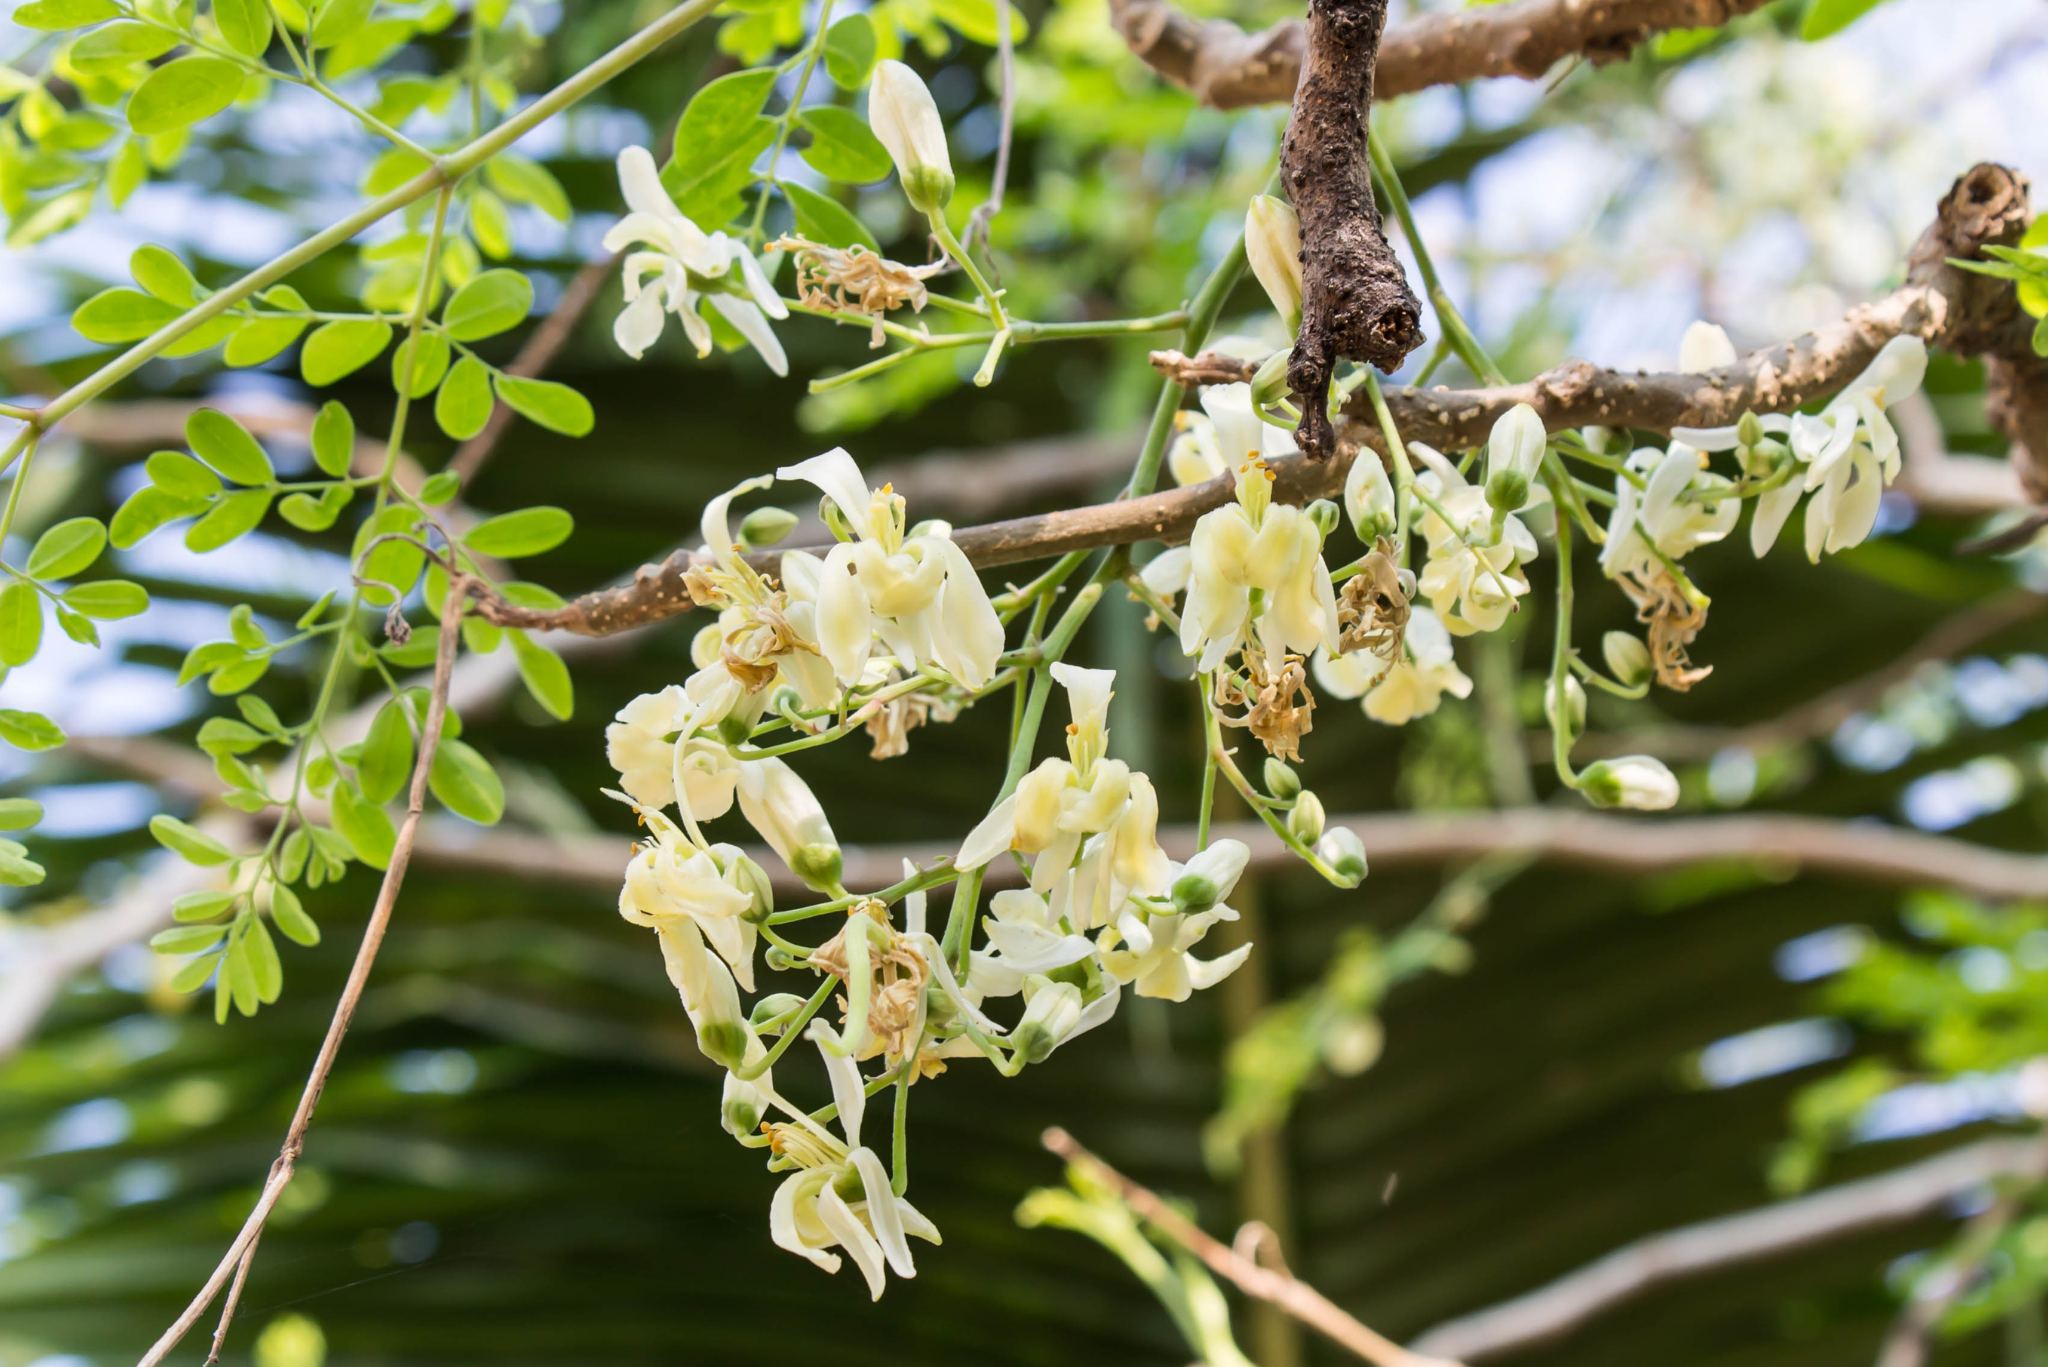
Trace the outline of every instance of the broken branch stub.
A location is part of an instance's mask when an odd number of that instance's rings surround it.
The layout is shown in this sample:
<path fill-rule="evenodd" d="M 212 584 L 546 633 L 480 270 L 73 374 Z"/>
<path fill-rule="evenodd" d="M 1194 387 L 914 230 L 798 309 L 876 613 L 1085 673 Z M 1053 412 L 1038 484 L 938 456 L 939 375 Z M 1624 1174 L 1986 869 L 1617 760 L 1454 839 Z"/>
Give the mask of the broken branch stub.
<path fill-rule="evenodd" d="M 1386 0 L 1310 0 L 1307 49 L 1280 162 L 1286 190 L 1301 220 L 1304 312 L 1288 369 L 1288 383 L 1303 408 L 1296 439 L 1311 459 L 1326 460 L 1335 450 L 1335 435 L 1327 414 L 1328 389 L 1337 360 L 1353 358 L 1391 373 L 1424 339 L 1420 324 L 1420 307 L 1385 236 L 1371 188 L 1367 142 L 1375 61 L 1387 11 Z"/>

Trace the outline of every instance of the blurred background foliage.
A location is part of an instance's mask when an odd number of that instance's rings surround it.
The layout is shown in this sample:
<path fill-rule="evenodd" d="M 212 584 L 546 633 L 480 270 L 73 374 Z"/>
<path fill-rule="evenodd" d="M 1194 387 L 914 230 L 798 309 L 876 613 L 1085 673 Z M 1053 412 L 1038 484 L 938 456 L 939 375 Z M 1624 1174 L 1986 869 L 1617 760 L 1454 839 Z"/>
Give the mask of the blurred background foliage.
<path fill-rule="evenodd" d="M 819 1277 L 767 1242 L 768 1176 L 716 1128 L 717 1091 L 654 955 L 598 889 L 540 878 L 416 871 L 293 1185 L 266 1234 L 225 1360 L 288 1367 L 325 1363 L 1186 1362 L 1191 1352 L 1162 1305 L 1101 1246 L 1012 1218 L 1025 1194 L 1060 1177 L 1037 1134 L 1054 1123 L 1227 1232 L 1249 1217 L 1277 1228 L 1296 1272 L 1397 1338 L 1528 1289 L 1641 1235 L 1902 1163 L 1987 1131 L 2031 1125 L 2025 1064 L 2048 1051 L 2048 911 L 1858 885 L 1750 862 L 1615 879 L 1500 856 L 1468 869 L 1379 872 L 1351 896 L 1289 873 L 1262 882 L 1239 929 L 1260 946 L 1245 971 L 1184 1007 L 1147 1001 L 1011 1084 L 964 1065 L 919 1102 L 916 1197 L 947 1240 L 873 1307 L 855 1279 Z M 1619 365 L 1668 361 L 1691 317 L 1721 320 L 1744 346 L 1791 334 L 1886 286 L 1951 178 L 1980 158 L 2048 170 L 2047 14 L 2028 0 L 1894 0 L 1834 40 L 1798 42 L 1799 5 L 1776 5 L 1724 35 L 1672 35 L 1625 65 L 1405 98 L 1380 113 L 1450 287 L 1513 373 L 1579 354 Z M 0 1365 L 129 1361 L 184 1302 L 255 1196 L 337 990 L 372 886 L 363 873 L 310 899 L 326 940 L 288 954 L 283 1002 L 226 1028 L 166 990 L 166 962 L 129 945 L 82 973 L 0 1071 Z M 1716 609 L 1696 652 L 1716 673 L 1691 695 L 1593 704 L 1593 731 L 1687 736 L 1686 807 L 1885 820 L 2021 852 L 2048 846 L 2048 638 L 2029 612 L 1810 735 L 1755 729 L 1902 656 L 1933 626 L 2048 584 L 2039 556 L 1956 558 L 1974 523 L 1927 517 L 1896 495 L 1873 542 L 1818 567 L 1724 543 L 1694 561 Z M 1020 444 L 1075 433 L 1133 435 L 1155 388 L 1141 341 L 1020 349 L 985 394 L 944 354 L 820 397 L 771 378 L 748 351 L 699 364 L 674 335 L 637 366 L 611 345 L 612 284 L 551 373 L 592 397 L 600 422 L 581 442 L 518 427 L 464 495 L 481 510 L 559 503 L 579 533 L 527 572 L 565 592 L 599 584 L 689 535 L 704 498 L 738 479 L 842 441 L 868 466 L 944 457 L 957 507 L 912 501 L 916 516 L 1028 511 L 957 461 L 1015 472 L 1074 452 Z M 1269 173 L 1285 111 L 1206 112 L 1128 57 L 1100 0 L 1024 0 L 1011 195 L 992 232 L 1003 283 L 1028 317 L 1114 317 L 1176 307 Z M 281 89 L 258 116 L 210 123 L 173 179 L 142 184 L 122 210 L 0 258 L 0 358 L 16 393 L 73 379 L 95 358 L 65 319 L 146 240 L 174 246 L 211 281 L 246 268 L 349 207 L 375 155 L 342 114 Z M 1958 1210 L 1649 1293 L 1515 1364 L 1822 1364 L 1867 1360 Z M 119 557 L 161 608 L 108 630 L 103 653 L 61 644 L 8 684 L 80 736 L 189 735 L 220 701 L 172 683 L 178 660 L 241 600 L 284 622 L 347 574 L 343 541 L 256 535 L 203 562 L 161 537 Z M 748 0 L 527 140 L 577 208 L 568 224 L 516 209 L 512 255 L 547 311 L 616 213 L 611 156 L 626 141 L 657 141 L 704 76 L 802 36 L 801 5 Z M 1477 697 L 1397 733 L 1334 703 L 1320 713 L 1303 772 L 1333 813 L 1544 800 L 1521 733 L 1542 719 L 1533 677 L 1491 711 Z M 521 693 L 465 719 L 508 780 L 508 822 L 551 834 L 631 834 L 604 800 L 603 720 L 687 671 L 688 628 L 673 625 L 579 659 L 576 718 L 558 725 Z M 149 852 L 148 816 L 190 808 L 116 768 L 64 753 L 0 757 L 7 790 L 41 798 L 48 887 L 12 898 L 0 926 L 0 967 L 35 972 L 36 933 L 115 893 Z M 991 713 L 914 734 L 911 757 L 879 767 L 841 746 L 805 766 L 845 839 L 950 843 L 984 801 L 1004 719 Z M 1174 655 L 1120 602 L 1090 621 L 1090 660 L 1119 667 L 1118 750 L 1157 777 L 1171 818 L 1193 809 L 1199 734 Z M 950 121 L 963 204 L 984 194 L 998 122 L 987 7 L 883 0 Z M 1942 1362 L 2037 1362 L 2048 1223 L 2016 1220 L 1956 1313 Z M 543 89 L 659 12 L 653 1 L 514 5 L 495 53 L 520 91 Z M 71 441 L 45 447 L 24 528 L 111 509 L 137 485 L 136 450 Z M 288 368 L 227 372 L 199 360 L 154 362 L 126 396 L 285 406 L 307 397 Z M 1993 451 L 1975 369 L 1938 362 L 1925 415 L 1949 451 Z M 1334 1360 L 1285 1321 L 1238 1307 L 1237 1342 L 1260 1364 Z M 857 331 L 784 327 L 798 379 L 865 360 Z M 1487 695 L 1549 631 L 1540 605 L 1465 664 Z M 851 200 L 898 258 L 923 259 L 908 216 L 887 184 Z M 340 250 L 294 280 L 314 304 L 351 297 L 365 264 Z M 463 28 L 421 24 L 386 70 L 445 69 Z M 392 397 L 376 366 L 341 387 L 364 430 L 381 431 Z M 303 707 L 312 655 L 280 659 L 265 696 Z M 1582 640 L 1628 621 L 1618 595 L 1581 593 Z M 1232 324 L 1273 327 L 1250 289 Z M 1230 6 L 1247 27 L 1293 10 Z M 429 470 L 449 449 L 431 433 L 416 444 Z"/>

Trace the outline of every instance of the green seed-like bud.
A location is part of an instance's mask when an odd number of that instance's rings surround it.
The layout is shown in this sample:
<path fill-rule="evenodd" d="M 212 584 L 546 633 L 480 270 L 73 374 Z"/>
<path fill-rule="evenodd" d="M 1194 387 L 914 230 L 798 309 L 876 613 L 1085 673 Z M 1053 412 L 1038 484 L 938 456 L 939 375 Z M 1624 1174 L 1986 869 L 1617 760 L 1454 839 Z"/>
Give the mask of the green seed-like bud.
<path fill-rule="evenodd" d="M 928 214 L 944 209 L 952 197 L 955 189 L 955 177 L 947 170 L 930 166 L 914 167 L 901 178 L 906 196 L 915 208 Z"/>
<path fill-rule="evenodd" d="M 1288 830 L 1295 838 L 1304 844 L 1313 844 L 1323 835 L 1326 819 L 1324 805 L 1312 791 L 1303 791 L 1296 800 L 1288 818 Z"/>
<path fill-rule="evenodd" d="M 805 999 L 793 993 L 776 993 L 763 996 L 755 1003 L 750 1013 L 749 1021 L 758 1030 L 779 1017 L 788 1016 L 802 1008 Z"/>
<path fill-rule="evenodd" d="M 1636 687 L 1648 681 L 1652 672 L 1652 661 L 1647 647 L 1641 639 L 1631 633 L 1616 630 L 1606 633 L 1602 640 L 1603 657 L 1609 672 L 1619 683 L 1629 687 Z"/>
<path fill-rule="evenodd" d="M 1757 414 L 1752 410 L 1743 412 L 1737 424 L 1737 440 L 1740 445 L 1746 447 L 1754 447 L 1764 439 L 1764 430 Z"/>
<path fill-rule="evenodd" d="M 1355 832 L 1344 826 L 1329 830 L 1315 848 L 1318 855 L 1343 882 L 1343 886 L 1355 887 L 1367 877 L 1368 867 L 1367 856 L 1362 842 Z"/>
<path fill-rule="evenodd" d="M 717 732 L 721 740 L 730 745 L 739 745 L 750 736 L 753 727 L 746 717 L 734 712 L 727 715 L 718 722 Z"/>
<path fill-rule="evenodd" d="M 753 900 L 743 914 L 746 919 L 757 923 L 765 919 L 774 909 L 772 884 L 768 876 L 758 863 L 745 854 L 737 855 L 727 872 L 729 880 L 735 888 L 750 894 Z"/>
<path fill-rule="evenodd" d="M 1291 356 L 1291 349 L 1284 349 L 1269 356 L 1258 368 L 1251 383 L 1252 401 L 1255 409 L 1270 408 L 1291 393 L 1286 378 L 1287 367 Z"/>
<path fill-rule="evenodd" d="M 1285 801 L 1293 798 L 1301 792 L 1302 787 L 1299 777 L 1289 765 L 1275 757 L 1268 757 L 1264 762 L 1263 777 L 1266 790 L 1272 797 Z"/>
<path fill-rule="evenodd" d="M 1325 539 L 1337 526 L 1343 512 L 1336 503 L 1326 499 L 1317 499 L 1308 505 L 1305 512 Z"/>
<path fill-rule="evenodd" d="M 799 522 L 796 515 L 783 508 L 765 507 L 750 512 L 742 521 L 739 536 L 748 547 L 762 547 L 774 545 L 784 540 Z"/>
<path fill-rule="evenodd" d="M 1214 906 L 1221 893 L 1213 880 L 1198 873 L 1185 873 L 1171 886 L 1170 895 L 1177 909 L 1182 912 L 1199 912 L 1207 910 Z"/>

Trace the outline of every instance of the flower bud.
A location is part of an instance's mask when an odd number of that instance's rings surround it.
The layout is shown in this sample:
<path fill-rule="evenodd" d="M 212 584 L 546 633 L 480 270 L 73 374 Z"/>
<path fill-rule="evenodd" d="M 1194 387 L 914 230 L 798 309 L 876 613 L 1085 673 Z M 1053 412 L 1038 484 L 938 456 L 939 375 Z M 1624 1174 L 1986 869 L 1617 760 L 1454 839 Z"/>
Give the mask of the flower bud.
<path fill-rule="evenodd" d="M 1258 368 L 1251 382 L 1251 398 L 1255 411 L 1268 409 L 1290 395 L 1291 391 L 1286 378 L 1287 368 L 1292 354 L 1290 349 L 1282 349 L 1269 356 Z"/>
<path fill-rule="evenodd" d="M 1543 421 L 1529 404 L 1515 404 L 1494 423 L 1489 436 L 1486 468 L 1488 501 L 1495 507 L 1515 511 L 1526 502 L 1530 485 L 1537 475 L 1548 439 Z M 1510 504 L 1503 500 L 1512 495 L 1518 500 Z M 1500 485 L 1500 496 L 1496 496 L 1496 484 Z"/>
<path fill-rule="evenodd" d="M 1169 891 L 1177 909 L 1182 912 L 1207 911 L 1230 895 L 1249 861 L 1249 848 L 1239 841 L 1226 838 L 1214 841 L 1190 860 Z"/>
<path fill-rule="evenodd" d="M 692 638 L 690 652 L 693 665 L 700 670 L 708 668 L 720 660 L 723 644 L 723 631 L 714 620 L 697 631 Z"/>
<path fill-rule="evenodd" d="M 1622 685 L 1633 688 L 1646 683 L 1652 675 L 1652 661 L 1647 647 L 1643 641 L 1632 633 L 1617 630 L 1607 632 L 1602 639 L 1603 656 L 1609 673 Z"/>
<path fill-rule="evenodd" d="M 1568 737 L 1577 737 L 1584 732 L 1587 699 L 1583 688 L 1576 677 L 1567 674 L 1563 681 L 1562 689 L 1566 704 L 1566 723 L 1563 728 Z M 1546 683 L 1544 694 L 1544 710 L 1546 718 L 1553 729 L 1559 729 L 1557 701 L 1558 691 Z"/>
<path fill-rule="evenodd" d="M 1245 249 L 1249 265 L 1291 333 L 1299 330 L 1303 301 L 1300 223 L 1293 207 L 1271 195 L 1254 196 L 1248 209 L 1245 227 Z"/>
<path fill-rule="evenodd" d="M 1764 430 L 1760 419 L 1754 410 L 1745 410 L 1736 425 L 1737 441 L 1740 447 L 1756 447 L 1764 438 Z"/>
<path fill-rule="evenodd" d="M 841 860 L 838 843 L 819 803 L 805 782 L 780 758 L 749 759 L 740 765 L 736 790 L 742 814 L 799 878 L 820 891 L 837 892 Z"/>
<path fill-rule="evenodd" d="M 740 527 L 740 539 L 749 549 L 774 545 L 786 538 L 798 523 L 796 515 L 785 509 L 774 507 L 763 507 L 750 512 L 743 520 Z"/>
<path fill-rule="evenodd" d="M 1303 791 L 1297 798 L 1289 814 L 1287 823 L 1290 834 L 1304 844 L 1313 845 L 1324 833 L 1326 815 L 1322 802 L 1312 791 Z"/>
<path fill-rule="evenodd" d="M 869 119 L 872 129 L 895 163 L 906 195 L 914 207 L 927 214 L 941 211 L 952 197 L 955 182 L 942 121 L 927 87 L 912 69 L 898 61 L 885 60 L 877 64 L 870 85 Z"/>
<path fill-rule="evenodd" d="M 1343 882 L 1344 887 L 1355 887 L 1367 877 L 1368 863 L 1365 849 L 1358 835 L 1347 827 L 1336 827 L 1326 832 L 1315 847 L 1316 854 Z"/>
<path fill-rule="evenodd" d="M 791 1016 L 805 1005 L 805 998 L 793 993 L 775 993 L 762 996 L 756 1001 L 749 1015 L 749 1024 L 758 1030 L 766 1027 L 778 1018 Z"/>
<path fill-rule="evenodd" d="M 1342 514 L 1338 506 L 1332 501 L 1325 499 L 1316 499 L 1303 510 L 1309 519 L 1325 540 L 1335 528 Z"/>
<path fill-rule="evenodd" d="M 1027 1005 L 1024 1015 L 1010 1037 L 1017 1053 L 1030 1063 L 1042 1062 L 1080 1022 L 1083 1006 L 1081 990 L 1076 985 L 1035 976 L 1025 982 Z"/>
<path fill-rule="evenodd" d="M 1595 806 L 1644 810 L 1663 810 L 1674 806 L 1680 793 L 1675 775 L 1660 761 L 1648 755 L 1630 755 L 1591 764 L 1580 774 L 1580 789 Z"/>
<path fill-rule="evenodd" d="M 749 894 L 753 901 L 742 915 L 745 919 L 757 922 L 764 920 L 774 909 L 772 884 L 765 871 L 750 857 L 741 853 L 733 855 L 725 871 L 728 884 L 738 890 Z"/>
<path fill-rule="evenodd" d="M 1269 756 L 1264 762 L 1263 779 L 1267 792 L 1273 797 L 1284 801 L 1292 798 L 1301 792 L 1302 786 L 1298 776 L 1292 768 L 1278 758 Z"/>
<path fill-rule="evenodd" d="M 1356 535 L 1370 547 L 1379 537 L 1394 535 L 1398 525 L 1397 504 L 1395 490 L 1383 464 L 1373 451 L 1365 449 L 1359 452 L 1347 474 L 1343 495 L 1345 510 Z"/>

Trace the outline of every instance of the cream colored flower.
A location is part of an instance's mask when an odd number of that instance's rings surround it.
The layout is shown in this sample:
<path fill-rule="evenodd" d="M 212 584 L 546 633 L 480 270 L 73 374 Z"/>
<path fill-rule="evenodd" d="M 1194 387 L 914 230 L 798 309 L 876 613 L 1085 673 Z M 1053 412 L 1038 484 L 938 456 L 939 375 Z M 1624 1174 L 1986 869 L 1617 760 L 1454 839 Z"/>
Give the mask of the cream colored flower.
<path fill-rule="evenodd" d="M 1325 693 L 1341 699 L 1362 698 L 1365 715 L 1384 724 L 1399 726 L 1434 712 L 1445 694 L 1461 699 L 1470 695 L 1472 684 L 1455 663 L 1451 636 L 1435 613 L 1424 607 L 1412 610 L 1404 633 L 1402 658 L 1392 663 L 1368 650 L 1339 655 L 1320 651 L 1313 660 L 1313 674 Z"/>
<path fill-rule="evenodd" d="M 1196 658 L 1198 672 L 1209 673 L 1250 641 L 1272 661 L 1292 653 L 1306 656 L 1324 644 L 1334 648 L 1338 637 L 1337 609 L 1331 577 L 1321 555 L 1322 531 L 1303 509 L 1271 503 L 1271 475 L 1262 458 L 1246 459 L 1238 472 L 1236 501 L 1202 515 L 1189 542 L 1188 585 L 1181 613 L 1181 643 L 1184 653 Z"/>
<path fill-rule="evenodd" d="M 955 183 L 943 124 L 927 87 L 912 69 L 898 60 L 883 60 L 876 65 L 870 84 L 869 120 L 872 129 L 896 165 L 906 196 L 916 208 L 929 214 L 943 208 L 950 199 Z"/>
<path fill-rule="evenodd" d="M 757 350 L 774 374 L 787 375 L 786 355 L 766 320 L 787 318 L 787 309 L 750 252 L 720 232 L 707 234 L 679 210 L 661 182 L 651 154 L 643 147 L 629 146 L 619 153 L 618 172 L 629 213 L 603 237 L 603 246 L 614 253 L 637 243 L 645 249 L 628 253 L 622 265 L 626 307 L 614 324 L 615 341 L 629 355 L 638 360 L 660 335 L 666 314 L 676 315 L 700 358 L 709 355 L 713 345 L 713 332 L 698 310 L 705 300 Z"/>
<path fill-rule="evenodd" d="M 832 501 L 854 533 L 854 539 L 835 546 L 820 564 L 796 566 L 796 572 L 815 585 L 817 644 L 843 687 L 861 680 L 877 637 L 906 669 L 939 668 L 970 689 L 979 689 L 993 677 L 1004 645 L 1004 629 L 971 563 L 949 535 L 931 532 L 907 536 L 904 500 L 888 488 L 870 491 L 850 455 L 841 447 L 777 471 L 780 478 L 811 481 Z M 792 552 L 783 564 L 811 558 Z"/>
<path fill-rule="evenodd" d="M 1248 263 L 1290 333 L 1299 329 L 1303 303 L 1302 249 L 1298 214 L 1292 206 L 1271 195 L 1258 195 L 1250 201 L 1245 224 L 1245 250 Z"/>
<path fill-rule="evenodd" d="M 1492 534 L 1493 512 L 1482 489 L 1469 485 L 1447 459 L 1426 445 L 1410 443 L 1409 450 L 1425 467 L 1416 484 L 1438 507 L 1425 505 L 1418 524 L 1429 550 L 1417 585 L 1451 635 L 1465 635 L 1499 628 L 1530 588 L 1522 566 L 1537 556 L 1536 539 L 1516 516 L 1505 516 L 1498 539 Z"/>
<path fill-rule="evenodd" d="M 865 1279 L 873 1300 L 880 1300 L 889 1270 L 906 1279 L 916 1275 L 908 1237 L 941 1243 L 939 1232 L 908 1200 L 894 1193 L 888 1173 L 877 1154 L 860 1143 L 865 1104 L 864 1083 L 855 1062 L 822 1046 L 823 1023 L 813 1021 L 809 1037 L 820 1040 L 820 1050 L 838 1109 L 839 1136 L 805 1117 L 771 1128 L 771 1144 L 777 1156 L 796 1168 L 780 1185 L 770 1207 L 770 1233 L 774 1243 L 832 1274 L 841 1267 L 841 1249 Z"/>

